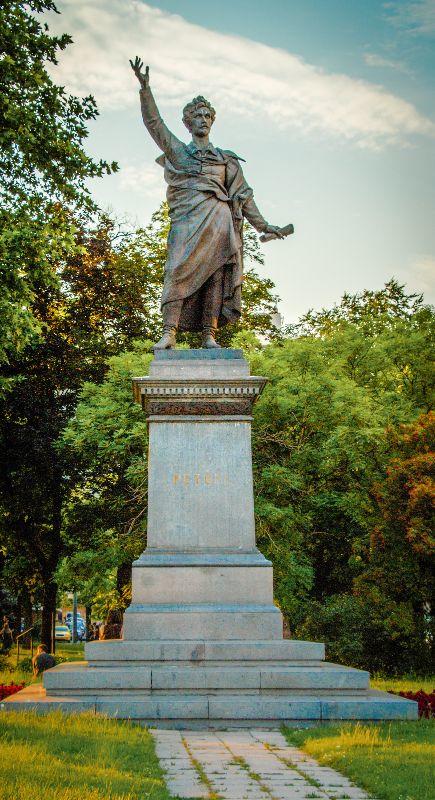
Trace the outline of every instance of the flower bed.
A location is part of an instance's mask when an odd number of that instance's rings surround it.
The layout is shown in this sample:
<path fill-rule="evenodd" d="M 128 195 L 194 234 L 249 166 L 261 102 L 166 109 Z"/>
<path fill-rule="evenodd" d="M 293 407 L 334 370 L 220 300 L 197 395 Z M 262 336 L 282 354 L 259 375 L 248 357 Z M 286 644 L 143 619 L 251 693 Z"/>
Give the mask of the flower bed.
<path fill-rule="evenodd" d="M 10 696 L 18 692 L 25 687 L 25 683 L 18 684 L 12 683 L 8 685 L 4 684 L 0 684 L 0 702 L 5 698 Z"/>
<path fill-rule="evenodd" d="M 408 699 L 413 700 L 418 702 L 418 713 L 419 717 L 430 718 L 435 717 L 435 690 L 430 694 L 420 689 L 418 692 L 405 691 L 397 692 L 391 692 L 392 694 L 396 694 Z"/>

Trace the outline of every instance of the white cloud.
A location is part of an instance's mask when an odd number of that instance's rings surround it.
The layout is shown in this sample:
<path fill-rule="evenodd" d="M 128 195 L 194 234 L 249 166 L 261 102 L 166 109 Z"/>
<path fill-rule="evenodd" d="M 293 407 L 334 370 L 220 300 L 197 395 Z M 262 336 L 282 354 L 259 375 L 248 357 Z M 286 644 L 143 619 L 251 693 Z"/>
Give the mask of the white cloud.
<path fill-rule="evenodd" d="M 411 72 L 407 66 L 403 62 L 396 60 L 386 58 L 378 54 L 371 52 L 366 52 L 364 55 L 364 61 L 368 66 L 378 68 L 386 68 L 407 74 L 411 74 Z"/>
<path fill-rule="evenodd" d="M 162 195 L 163 177 L 163 169 L 156 164 L 147 165 L 123 164 L 122 168 L 116 178 L 119 176 L 120 187 L 124 190 L 131 190 L 138 194 L 147 196 L 157 200 L 161 199 Z"/>
<path fill-rule="evenodd" d="M 409 279 L 412 284 L 417 287 L 417 291 L 424 293 L 427 301 L 435 300 L 435 256 L 427 254 L 423 254 L 416 257 L 411 264 L 409 272 Z"/>
<path fill-rule="evenodd" d="M 417 0 L 414 2 L 407 2 L 403 3 L 395 2 L 384 3 L 387 10 L 387 19 L 397 27 L 405 30 L 410 33 L 431 36 L 435 35 L 435 0 Z"/>
<path fill-rule="evenodd" d="M 55 76 L 72 92 L 81 95 L 92 93 L 101 108 L 121 110 L 138 103 L 136 81 L 127 61 L 138 53 L 150 67 L 151 82 L 160 104 L 182 107 L 193 95 L 200 93 L 210 97 L 219 113 L 244 114 L 258 124 L 335 136 L 363 147 L 378 148 L 393 143 L 406 143 L 415 135 L 435 136 L 435 124 L 408 102 L 377 85 L 342 74 L 329 73 L 288 52 L 240 37 L 218 33 L 190 23 L 181 17 L 150 6 L 140 0 L 65 0 L 59 4 L 62 16 L 53 18 L 53 25 L 72 34 L 75 42 L 61 57 Z"/>

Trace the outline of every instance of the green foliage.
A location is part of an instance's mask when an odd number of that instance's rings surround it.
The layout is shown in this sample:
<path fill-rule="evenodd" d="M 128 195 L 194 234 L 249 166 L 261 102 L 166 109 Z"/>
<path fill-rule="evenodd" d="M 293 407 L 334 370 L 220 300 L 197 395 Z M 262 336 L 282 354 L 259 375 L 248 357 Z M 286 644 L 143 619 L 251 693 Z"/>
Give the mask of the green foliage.
<path fill-rule="evenodd" d="M 77 469 L 80 477 L 65 508 L 65 539 L 72 556 L 68 561 L 68 571 L 58 575 L 62 585 L 69 589 L 73 572 L 79 580 L 82 600 L 94 603 L 100 613 L 127 605 L 128 596 L 121 596 L 124 586 L 116 584 L 117 569 L 126 563 L 129 567 L 144 547 L 146 527 L 147 426 L 141 407 L 132 400 L 131 376 L 146 374 L 151 360 L 150 342 L 137 342 L 132 350 L 110 359 L 107 376 L 101 385 L 89 383 L 84 385 L 74 417 L 64 431 L 61 446 Z"/>
<path fill-rule="evenodd" d="M 367 299 L 367 314 L 359 298 L 357 322 L 340 318 L 319 336 L 319 331 L 271 344 L 263 350 L 247 349 L 253 372 L 269 376 L 269 384 L 256 407 L 253 444 L 258 545 L 274 560 L 276 596 L 290 624 L 293 635 L 327 641 L 330 658 L 380 670 L 429 669 L 431 635 L 428 613 L 432 586 L 429 565 L 433 502 L 429 474 L 431 461 L 428 425 L 422 422 L 406 430 L 408 457 L 397 463 L 401 425 L 433 407 L 433 384 L 430 371 L 433 348 L 433 312 L 419 303 L 397 298 L 398 316 L 383 311 L 392 289 L 386 286 L 387 301 L 375 298 L 383 310 L 374 327 L 366 324 L 373 311 L 371 293 Z M 353 306 L 352 298 L 346 297 L 345 307 Z"/>
<path fill-rule="evenodd" d="M 388 464 L 383 481 L 375 486 L 379 522 L 373 529 L 364 569 L 354 582 L 354 592 L 360 602 L 369 607 L 369 613 L 382 624 L 384 633 L 383 647 L 379 647 L 380 669 L 394 671 L 409 669 L 431 670 L 434 635 L 434 621 L 430 611 L 433 596 L 434 512 L 435 487 L 434 479 L 435 417 L 434 412 L 420 416 L 415 422 L 388 432 L 388 440 L 394 454 Z M 375 652 L 376 644 L 374 635 L 371 646 Z"/>
<path fill-rule="evenodd" d="M 25 673 L 32 673 L 33 669 L 32 658 L 28 657 L 20 660 L 19 664 L 19 668 L 20 672 Z M 58 655 L 54 655 L 56 665 L 63 663 L 67 663 L 69 660 L 66 656 Z"/>
<path fill-rule="evenodd" d="M 32 305 L 32 314 L 41 332 L 2 372 L 12 387 L 0 403 L 1 472 L 0 477 L 0 543 L 6 556 L 2 577 L 14 593 L 25 598 L 30 594 L 49 611 L 55 601 L 56 584 L 52 577 L 68 546 L 63 535 L 63 507 L 77 479 L 77 469 L 56 445 L 61 432 L 74 412 L 80 387 L 87 380 L 101 381 L 106 370 L 107 357 L 127 346 L 136 334 L 156 333 L 152 315 L 148 314 L 146 286 L 152 284 L 148 262 L 141 248 L 141 233 L 121 237 L 113 222 L 103 217 L 95 228 L 87 229 L 76 223 L 75 250 L 65 258 L 53 250 L 53 268 L 59 278 L 58 283 L 41 289 Z M 120 316 L 119 310 L 125 307 L 130 310 Z"/>
<path fill-rule="evenodd" d="M 416 627 L 413 613 L 408 603 L 397 601 L 380 590 L 366 595 L 345 594 L 333 595 L 326 598 L 323 603 L 312 601 L 308 604 L 305 617 L 297 632 L 300 638 L 325 641 L 328 660 L 395 675 L 414 667 L 424 671 L 430 669 L 430 662 L 424 646 L 420 630 Z"/>
<path fill-rule="evenodd" d="M 87 123 L 98 115 L 95 99 L 91 96 L 81 99 L 67 95 L 64 88 L 54 83 L 47 69 L 47 64 L 56 65 L 58 56 L 72 41 L 70 35 L 53 36 L 49 34 L 48 26 L 34 14 L 57 10 L 52 0 L 31 0 L 27 2 L 4 0 L 0 10 L 0 21 L 2 50 L 1 71 L 2 93 L 0 103 L 2 126 L 0 137 L 1 156 L 0 165 L 0 178 L 1 192 L 10 204 L 19 205 L 30 197 L 51 202 L 55 200 L 91 205 L 85 179 L 109 173 L 115 166 L 102 161 L 96 162 L 84 153 L 82 144 L 87 135 Z"/>
<path fill-rule="evenodd" d="M 345 293 L 339 304 L 335 304 L 331 309 L 321 309 L 318 313 L 311 310 L 302 316 L 297 326 L 293 328 L 300 335 L 315 335 L 326 336 L 335 331 L 343 324 L 350 323 L 371 334 L 378 332 L 383 332 L 390 323 L 395 324 L 399 319 L 407 320 L 423 307 L 423 295 L 419 294 L 406 295 L 404 287 L 393 278 L 385 284 L 383 289 L 375 291 L 368 290 L 352 295 Z"/>
<path fill-rule="evenodd" d="M 67 34 L 50 36 L 47 25 L 35 14 L 57 10 L 52 0 L 32 0 L 26 3 L 15 0 L 3 0 L 0 10 L 1 51 L 0 78 L 2 89 L 0 97 L 0 152 L 0 363 L 4 363 L 23 349 L 41 329 L 32 309 L 34 297 L 57 284 L 57 276 L 53 266 L 75 249 L 75 223 L 65 209 L 82 208 L 88 212 L 95 209 L 86 186 L 87 179 L 109 173 L 117 169 L 117 165 L 94 160 L 84 152 L 83 143 L 87 135 L 86 124 L 97 117 L 96 103 L 92 97 L 80 99 L 66 94 L 64 88 L 56 85 L 51 76 L 58 54 L 64 50 L 72 40 Z M 2 381 L 0 388 L 8 388 L 8 381 Z"/>

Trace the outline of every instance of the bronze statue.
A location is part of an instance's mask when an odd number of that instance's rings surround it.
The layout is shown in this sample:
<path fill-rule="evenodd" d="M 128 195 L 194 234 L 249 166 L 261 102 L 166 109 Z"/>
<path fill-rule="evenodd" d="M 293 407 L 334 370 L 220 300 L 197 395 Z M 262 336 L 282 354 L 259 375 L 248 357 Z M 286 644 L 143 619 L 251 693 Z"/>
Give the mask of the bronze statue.
<path fill-rule="evenodd" d="M 215 118 L 215 110 L 202 95 L 195 98 L 183 108 L 183 121 L 193 137 L 188 146 L 172 134 L 161 118 L 149 85 L 149 66 L 142 72 L 143 62 L 137 57 L 130 64 L 140 84 L 140 95 L 142 114 L 146 128 L 163 153 L 156 161 L 164 168 L 171 225 L 168 240 L 168 251 L 161 302 L 164 332 L 154 349 L 167 349 L 175 347 L 177 330 L 202 331 L 202 346 L 206 348 L 218 348 L 215 336 L 218 327 L 237 320 L 240 316 L 243 263 L 243 217 L 266 239 L 282 238 L 292 231 L 290 225 L 282 229 L 268 224 L 254 202 L 252 189 L 247 184 L 240 165 L 241 158 L 233 152 L 214 147 L 209 140 L 209 133 Z"/>

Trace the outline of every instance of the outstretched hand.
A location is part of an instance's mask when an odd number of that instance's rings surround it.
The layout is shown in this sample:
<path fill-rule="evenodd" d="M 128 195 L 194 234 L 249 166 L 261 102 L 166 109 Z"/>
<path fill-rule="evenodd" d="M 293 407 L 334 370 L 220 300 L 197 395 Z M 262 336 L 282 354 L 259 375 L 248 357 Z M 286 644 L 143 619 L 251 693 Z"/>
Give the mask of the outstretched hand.
<path fill-rule="evenodd" d="M 274 238 L 283 239 L 285 238 L 285 234 L 283 234 L 280 227 L 271 225 L 268 225 L 265 231 L 264 230 L 264 234 L 267 234 L 268 238 Z"/>
<path fill-rule="evenodd" d="M 142 89 L 147 89 L 149 85 L 149 66 L 145 66 L 145 73 L 142 73 L 141 71 L 143 67 L 143 62 L 137 55 L 134 62 L 134 64 L 130 58 L 129 62 L 140 84 Z"/>

